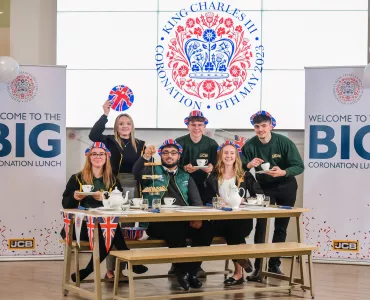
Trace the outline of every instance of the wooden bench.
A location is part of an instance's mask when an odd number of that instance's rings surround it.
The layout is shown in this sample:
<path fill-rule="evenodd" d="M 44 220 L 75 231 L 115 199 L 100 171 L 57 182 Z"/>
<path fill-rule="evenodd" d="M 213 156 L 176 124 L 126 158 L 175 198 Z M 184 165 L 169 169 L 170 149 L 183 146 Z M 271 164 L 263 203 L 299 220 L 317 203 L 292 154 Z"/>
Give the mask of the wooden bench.
<path fill-rule="evenodd" d="M 226 245 L 211 247 L 195 247 L 163 249 L 137 249 L 129 251 L 111 251 L 111 255 L 116 256 L 116 270 L 120 273 L 120 262 L 127 262 L 129 273 L 129 298 L 123 298 L 118 296 L 118 289 L 119 277 L 115 278 L 114 282 L 113 299 L 125 300 L 144 299 L 167 299 L 191 297 L 220 295 L 223 294 L 232 294 L 244 292 L 255 292 L 266 291 L 287 290 L 291 292 L 292 288 L 297 286 L 293 279 L 293 270 L 296 256 L 308 255 L 309 264 L 309 275 L 310 287 L 305 287 L 311 291 L 311 297 L 314 298 L 312 266 L 312 251 L 317 249 L 317 247 L 295 242 L 289 242 L 287 243 L 275 243 L 244 245 Z M 292 257 L 289 286 L 262 287 L 231 290 L 226 289 L 217 291 L 207 292 L 196 292 L 166 295 L 155 296 L 135 297 L 134 288 L 133 265 L 145 264 L 178 263 L 185 262 L 208 261 L 236 259 L 272 257 L 278 256 L 288 256 Z"/>
<path fill-rule="evenodd" d="M 126 244 L 129 249 L 148 248 L 158 248 L 167 247 L 165 240 L 151 239 L 145 240 L 125 240 Z M 88 241 L 80 241 L 80 247 L 75 239 L 72 243 L 72 251 L 74 255 L 75 267 L 76 270 L 79 270 L 79 253 L 88 253 L 92 252 Z M 225 262 L 225 266 L 223 271 L 206 272 L 207 275 L 224 274 L 225 279 L 228 274 L 233 271 L 229 268 L 229 262 L 228 258 Z M 212 242 L 212 245 L 221 245 L 226 243 L 223 237 L 215 237 Z M 79 272 L 76 272 L 76 286 L 80 286 L 80 283 L 90 283 L 94 281 L 89 279 L 81 281 L 79 277 Z M 141 276 L 137 278 L 144 279 L 153 278 L 164 278 L 172 275 L 151 275 L 149 276 Z M 108 281 L 112 282 L 114 279 L 102 279 L 103 282 Z M 190 244 L 190 240 L 188 240 L 189 246 Z M 64 242 L 64 240 L 61 241 Z"/>

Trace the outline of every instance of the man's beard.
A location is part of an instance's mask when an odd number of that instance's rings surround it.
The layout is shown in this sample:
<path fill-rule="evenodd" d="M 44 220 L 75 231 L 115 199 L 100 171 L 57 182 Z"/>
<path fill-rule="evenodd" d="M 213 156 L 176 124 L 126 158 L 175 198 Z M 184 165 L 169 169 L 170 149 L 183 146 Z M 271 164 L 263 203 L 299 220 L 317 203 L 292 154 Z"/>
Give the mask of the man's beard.
<path fill-rule="evenodd" d="M 167 168 L 172 168 L 178 165 L 178 161 L 175 161 L 171 164 L 166 163 L 163 159 L 162 161 L 162 165 Z"/>

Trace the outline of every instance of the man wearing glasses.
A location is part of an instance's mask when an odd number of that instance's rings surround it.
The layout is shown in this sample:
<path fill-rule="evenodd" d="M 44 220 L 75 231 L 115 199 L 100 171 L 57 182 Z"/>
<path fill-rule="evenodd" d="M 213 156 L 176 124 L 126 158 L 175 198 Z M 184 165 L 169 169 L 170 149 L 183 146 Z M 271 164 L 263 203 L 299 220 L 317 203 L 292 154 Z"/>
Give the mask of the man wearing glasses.
<path fill-rule="evenodd" d="M 152 157 L 156 152 L 154 146 L 148 146 L 145 150 L 143 157 L 139 158 L 133 168 L 133 173 L 137 180 L 141 180 L 144 197 L 149 199 L 150 205 L 153 199 L 158 198 L 162 199 L 162 206 L 164 197 L 168 197 L 175 198 L 174 205 L 185 206 L 201 206 L 202 202 L 196 184 L 189 174 L 178 167 L 178 163 L 183 152 L 182 146 L 173 139 L 166 140 L 159 148 L 158 152 L 161 157 L 161 161 L 162 165 L 156 165 L 152 167 L 144 167 L 145 162 L 152 161 Z M 212 230 L 209 221 L 192 221 L 190 222 L 182 221 L 180 222 L 156 222 L 150 223 L 147 230 L 147 234 L 151 237 L 157 238 L 165 240 L 169 248 L 187 247 L 186 239 L 191 238 L 191 247 L 204 246 L 209 246 L 212 241 Z M 200 266 L 200 262 L 194 262 L 190 263 L 179 263 L 173 264 L 178 283 L 186 290 L 190 288 L 200 288 L 202 284 L 197 277 L 197 271 Z M 159 189 L 157 195 L 149 194 L 144 193 L 145 189 L 153 187 L 160 188 L 164 187 L 165 190 Z M 159 175 L 159 178 L 146 180 L 142 180 L 142 176 L 151 174 Z"/>

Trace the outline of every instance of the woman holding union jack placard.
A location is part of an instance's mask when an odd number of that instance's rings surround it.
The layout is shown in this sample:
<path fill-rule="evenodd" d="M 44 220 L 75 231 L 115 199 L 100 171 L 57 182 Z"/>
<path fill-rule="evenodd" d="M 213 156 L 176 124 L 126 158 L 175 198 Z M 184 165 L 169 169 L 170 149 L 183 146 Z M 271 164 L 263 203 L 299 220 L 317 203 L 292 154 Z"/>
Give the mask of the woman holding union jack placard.
<path fill-rule="evenodd" d="M 103 206 L 103 195 L 105 191 L 111 192 L 115 188 L 122 190 L 120 183 L 112 173 L 109 157 L 112 154 L 102 142 L 96 142 L 85 151 L 86 159 L 84 167 L 81 172 L 71 176 L 63 194 L 62 205 L 64 209 L 87 208 L 95 208 Z M 119 250 L 129 250 L 126 244 L 117 218 L 111 217 L 100 217 L 99 224 L 99 240 L 104 241 L 99 244 L 100 261 L 104 261 L 113 246 Z M 93 247 L 92 238 L 92 232 L 95 221 L 89 219 L 86 221 L 82 221 L 79 240 L 90 241 L 90 247 Z M 93 272 L 93 257 L 90 261 L 85 269 L 79 270 L 80 280 L 86 278 L 89 274 Z M 138 266 L 134 272 L 139 273 L 143 273 L 147 271 L 146 266 Z M 61 235 L 67 239 L 66 231 L 70 228 L 65 227 L 62 231 Z M 87 196 L 83 189 L 89 185 L 90 192 Z M 76 272 L 71 277 L 74 282 L 76 281 Z M 75 231 L 72 238 L 76 239 Z"/>
<path fill-rule="evenodd" d="M 110 151 L 111 152 L 110 161 L 113 173 L 121 184 L 124 192 L 131 191 L 130 198 L 139 197 L 139 185 L 132 173 L 132 169 L 137 160 L 142 156 L 145 148 L 145 142 L 135 138 L 135 129 L 134 122 L 130 115 L 126 113 L 119 114 L 115 119 L 113 135 L 104 135 L 105 126 L 108 121 L 108 116 L 112 108 L 112 101 L 108 100 L 103 105 L 104 113 L 94 125 L 90 132 L 89 137 L 93 142 L 103 142 Z M 115 262 L 115 258 L 109 255 L 106 261 L 107 273 L 107 278 L 114 278 Z"/>

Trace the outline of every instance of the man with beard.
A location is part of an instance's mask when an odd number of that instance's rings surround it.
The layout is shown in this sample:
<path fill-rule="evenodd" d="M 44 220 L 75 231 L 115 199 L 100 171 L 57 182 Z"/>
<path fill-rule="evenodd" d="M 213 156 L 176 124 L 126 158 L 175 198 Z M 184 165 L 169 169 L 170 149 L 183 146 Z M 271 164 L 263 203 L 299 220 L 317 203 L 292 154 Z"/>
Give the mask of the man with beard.
<path fill-rule="evenodd" d="M 145 150 L 144 155 L 135 164 L 133 168 L 133 172 L 137 180 L 141 181 L 143 189 L 153 186 L 158 187 L 164 186 L 168 190 L 160 192 L 158 195 L 144 195 L 149 199 L 150 205 L 154 198 L 161 198 L 163 203 L 163 198 L 166 197 L 176 198 L 174 205 L 185 206 L 203 206 L 196 184 L 189 174 L 178 167 L 178 163 L 183 150 L 181 146 L 174 140 L 168 139 L 159 147 L 158 152 L 161 157 L 161 161 L 162 165 L 157 165 L 153 167 L 145 168 L 143 163 L 154 160 L 151 158 L 155 153 L 155 146 L 148 146 Z M 147 230 L 147 234 L 151 237 L 165 240 L 169 248 L 187 247 L 186 239 L 191 238 L 191 247 L 204 246 L 209 246 L 212 241 L 212 230 L 209 221 L 183 221 L 181 222 L 156 222 L 150 223 Z M 197 277 L 196 273 L 200 266 L 201 262 L 192 262 L 190 263 L 178 263 L 174 264 L 174 271 L 178 282 L 186 291 L 190 288 L 200 288 L 202 284 Z M 154 180 L 141 180 L 142 175 L 148 175 L 151 174 L 160 175 L 161 178 Z"/>
<path fill-rule="evenodd" d="M 300 155 L 296 146 L 290 139 L 282 135 L 271 132 L 276 125 L 276 121 L 267 111 L 260 111 L 250 117 L 251 124 L 253 125 L 256 136 L 252 138 L 242 147 L 243 161 L 243 167 L 248 171 L 253 168 L 257 171 L 262 172 L 261 164 L 266 163 L 270 163 L 270 169 L 265 172 L 256 174 L 256 178 L 266 196 L 269 196 L 272 204 L 293 207 L 296 201 L 297 183 L 295 176 L 304 172 L 304 165 Z M 276 218 L 272 243 L 285 242 L 287 233 L 287 229 L 290 218 Z M 254 239 L 255 243 L 263 243 L 266 226 L 266 219 L 257 219 L 255 234 Z M 269 272 L 279 274 L 283 274 L 280 268 L 281 261 L 277 256 L 269 259 Z M 255 259 L 255 271 L 246 279 L 249 281 L 261 281 L 259 271 L 261 259 Z"/>

